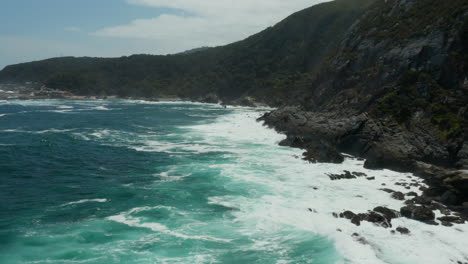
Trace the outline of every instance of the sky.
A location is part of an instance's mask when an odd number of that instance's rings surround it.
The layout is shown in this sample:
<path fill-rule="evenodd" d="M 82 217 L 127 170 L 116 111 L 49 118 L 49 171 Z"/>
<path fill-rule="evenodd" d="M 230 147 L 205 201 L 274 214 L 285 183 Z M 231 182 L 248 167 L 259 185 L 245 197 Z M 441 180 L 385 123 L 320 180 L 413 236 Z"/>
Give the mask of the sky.
<path fill-rule="evenodd" d="M 327 0 L 0 0 L 0 69 L 7 65 L 53 57 L 72 56 L 115 57 L 136 54 L 167 54 L 180 52 L 200 47 L 225 45 L 245 38 L 275 24 L 295 12 Z"/>

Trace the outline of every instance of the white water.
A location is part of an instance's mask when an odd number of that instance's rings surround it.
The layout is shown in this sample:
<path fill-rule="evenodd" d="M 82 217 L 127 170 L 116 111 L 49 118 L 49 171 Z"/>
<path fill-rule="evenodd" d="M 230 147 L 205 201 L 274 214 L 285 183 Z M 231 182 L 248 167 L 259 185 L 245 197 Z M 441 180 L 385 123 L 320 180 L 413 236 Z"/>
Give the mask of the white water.
<path fill-rule="evenodd" d="M 468 260 L 468 225 L 457 225 L 453 227 L 432 226 L 408 219 L 402 218 L 392 220 L 393 229 L 399 226 L 405 227 L 412 231 L 410 235 L 391 234 L 390 230 L 375 226 L 371 223 L 363 222 L 358 228 L 347 220 L 334 218 L 331 214 L 350 210 L 356 213 L 363 213 L 378 206 L 384 206 L 397 210 L 403 206 L 403 202 L 391 198 L 389 194 L 378 189 L 388 188 L 405 193 L 412 191 L 421 192 L 416 188 L 409 190 L 394 184 L 399 182 L 421 181 L 412 175 L 393 172 L 388 170 L 372 171 L 363 168 L 363 161 L 349 158 L 342 164 L 311 164 L 300 159 L 302 151 L 276 145 L 285 137 L 255 121 L 260 114 L 256 109 L 236 108 L 235 113 L 220 117 L 215 123 L 187 127 L 187 140 L 174 143 L 162 142 L 155 140 L 146 140 L 143 147 L 127 146 L 142 151 L 167 152 L 173 154 L 184 152 L 206 153 L 212 151 L 224 151 L 232 153 L 237 159 L 236 163 L 214 164 L 210 166 L 221 171 L 221 177 L 228 179 L 229 184 L 226 188 L 243 188 L 249 191 L 249 196 L 223 195 L 210 197 L 209 203 L 238 209 L 231 212 L 235 217 L 234 221 L 240 224 L 240 232 L 258 237 L 254 247 L 280 252 L 286 250 L 281 242 L 284 235 L 289 231 L 319 234 L 330 239 L 345 259 L 344 263 L 367 264 L 377 264 L 381 263 L 402 264 L 428 263 L 436 264 L 455 263 Z M 184 239 L 203 240 L 227 243 L 231 240 L 222 237 L 203 235 L 191 235 L 183 229 L 177 230 L 155 222 L 146 223 L 135 214 L 154 209 L 170 210 L 178 214 L 184 213 L 174 208 L 139 207 L 108 218 L 109 220 Z M 156 263 L 216 263 L 215 258 L 209 255 L 199 255 L 192 257 L 158 259 Z M 365 177 L 352 180 L 331 181 L 326 174 L 333 173 L 342 173 L 343 170 L 362 172 L 375 177 L 375 181 L 367 181 Z M 95 130 L 90 133 L 73 133 L 87 140 L 114 138 L 123 132 L 108 130 Z M 177 181 L 190 176 L 190 174 L 179 174 L 175 171 L 167 171 L 155 176 L 162 178 L 158 181 Z M 102 198 L 76 201 L 62 205 L 67 206 L 85 203 L 104 203 L 108 200 Z M 68 132 L 68 130 L 28 131 L 12 130 L 7 132 L 52 133 Z M 363 245 L 352 233 L 357 233 L 369 243 Z M 39 103 L 45 105 L 61 103 L 50 101 Z M 275 263 L 292 263 L 285 259 L 280 259 Z M 90 103 L 90 109 L 106 110 L 102 108 L 98 109 Z M 212 106 L 215 111 L 220 109 L 216 106 Z M 60 109 L 68 109 L 60 105 Z"/>
<path fill-rule="evenodd" d="M 82 200 L 76 201 L 67 203 L 62 205 L 62 206 L 66 206 L 80 204 L 93 202 L 98 203 L 104 203 L 109 201 L 106 199 L 84 199 Z"/>
<path fill-rule="evenodd" d="M 404 204 L 379 189 L 388 188 L 405 193 L 412 191 L 420 193 L 416 186 L 409 190 L 394 184 L 398 182 L 422 181 L 411 174 L 399 173 L 387 170 L 374 171 L 363 169 L 363 162 L 349 157 L 343 164 L 312 164 L 296 158 L 302 154 L 301 150 L 276 145 L 284 136 L 264 127 L 254 120 L 260 115 L 256 112 L 239 110 L 237 113 L 221 117 L 216 123 L 191 127 L 194 135 L 202 137 L 213 145 L 242 149 L 245 153 L 238 156 L 238 164 L 226 164 L 212 165 L 222 170 L 222 175 L 243 186 L 263 186 L 270 194 L 250 197 L 224 196 L 212 197 L 209 202 L 240 209 L 235 214 L 238 221 L 245 224 L 244 232 L 274 232 L 286 225 L 295 230 L 313 232 L 332 239 L 339 251 L 349 263 L 363 264 L 394 263 L 431 263 L 435 264 L 454 263 L 458 261 L 468 261 L 468 225 L 457 225 L 453 227 L 434 226 L 404 218 L 392 219 L 393 229 L 400 226 L 409 228 L 411 235 L 391 234 L 392 228 L 385 229 L 364 221 L 358 228 L 347 220 L 334 218 L 332 214 L 350 210 L 356 213 L 364 213 L 378 206 L 384 206 L 398 211 Z M 342 173 L 345 170 L 363 172 L 376 178 L 373 182 L 363 177 L 352 180 L 330 181 L 327 173 Z M 363 245 L 352 233 L 357 233 L 368 242 Z M 273 241 L 259 241 L 259 245 L 267 244 L 274 247 L 279 245 L 271 245 Z M 254 195 L 258 191 L 253 187 L 251 191 Z M 269 167 L 269 173 L 265 174 L 265 167 Z M 310 213 L 309 208 L 315 211 Z"/>

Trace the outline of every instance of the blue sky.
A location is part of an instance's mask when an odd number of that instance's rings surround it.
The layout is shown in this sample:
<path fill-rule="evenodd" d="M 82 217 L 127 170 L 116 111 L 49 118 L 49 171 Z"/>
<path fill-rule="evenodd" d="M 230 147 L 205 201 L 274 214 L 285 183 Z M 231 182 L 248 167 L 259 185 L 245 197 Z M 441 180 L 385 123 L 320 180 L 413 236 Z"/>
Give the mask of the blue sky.
<path fill-rule="evenodd" d="M 0 0 L 0 70 L 6 65 L 60 56 L 84 56 L 113 57 L 134 54 L 163 54 L 174 53 L 202 46 L 212 46 L 223 45 L 246 37 L 278 22 L 292 13 L 325 0 L 296 0 L 292 1 L 276 0 L 111 0 Z"/>

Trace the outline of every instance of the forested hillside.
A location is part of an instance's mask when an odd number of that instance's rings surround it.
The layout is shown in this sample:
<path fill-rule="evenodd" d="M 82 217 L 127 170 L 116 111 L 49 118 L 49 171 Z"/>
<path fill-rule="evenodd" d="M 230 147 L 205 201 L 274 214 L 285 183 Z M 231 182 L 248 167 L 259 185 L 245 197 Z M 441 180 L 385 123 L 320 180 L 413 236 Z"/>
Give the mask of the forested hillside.
<path fill-rule="evenodd" d="M 225 46 L 166 56 L 137 55 L 112 59 L 96 58 L 58 58 L 16 65 L 6 67 L 0 74 L 0 81 L 32 81 L 44 83 L 51 88 L 64 89 L 80 95 L 110 95 L 148 97 L 187 97 L 201 100 L 209 94 L 218 96 L 224 100 L 229 101 L 248 95 L 255 96 L 257 100 L 276 105 L 281 104 L 289 97 L 291 85 L 305 85 L 309 79 L 318 69 L 327 56 L 334 52 L 347 31 L 373 0 L 339 0 L 317 5 L 294 14 L 272 27 L 265 30 L 242 41 Z"/>

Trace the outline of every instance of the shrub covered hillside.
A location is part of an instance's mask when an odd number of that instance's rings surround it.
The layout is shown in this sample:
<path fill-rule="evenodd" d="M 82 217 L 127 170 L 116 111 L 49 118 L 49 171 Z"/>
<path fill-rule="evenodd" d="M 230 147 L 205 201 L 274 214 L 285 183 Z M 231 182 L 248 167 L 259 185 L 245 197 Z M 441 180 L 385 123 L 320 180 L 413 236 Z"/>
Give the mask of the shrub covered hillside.
<path fill-rule="evenodd" d="M 289 92 L 288 88 L 290 83 L 304 75 L 309 75 L 317 70 L 326 56 L 335 49 L 345 33 L 373 0 L 338 0 L 333 2 L 317 5 L 292 15 L 278 24 L 244 40 L 230 45 L 167 56 L 137 55 L 113 59 L 89 58 L 58 58 L 6 67 L 0 74 L 0 81 L 40 81 L 52 88 L 65 89 L 77 94 L 110 95 L 152 97 L 177 96 L 198 99 L 211 93 L 219 96 L 225 100 L 233 100 L 249 94 L 255 94 L 262 100 L 272 100 L 268 103 L 280 103 L 284 94 Z"/>

